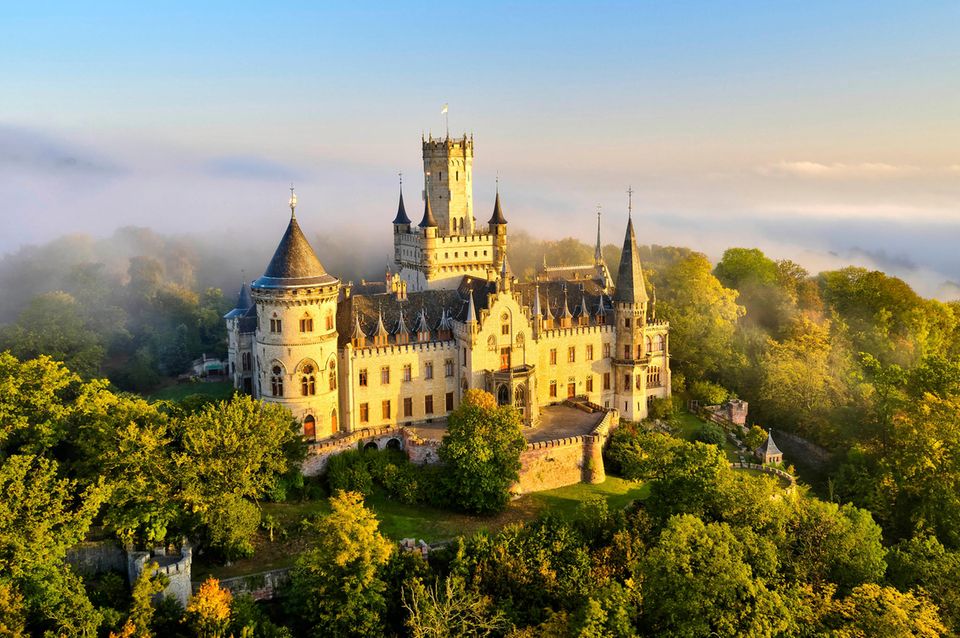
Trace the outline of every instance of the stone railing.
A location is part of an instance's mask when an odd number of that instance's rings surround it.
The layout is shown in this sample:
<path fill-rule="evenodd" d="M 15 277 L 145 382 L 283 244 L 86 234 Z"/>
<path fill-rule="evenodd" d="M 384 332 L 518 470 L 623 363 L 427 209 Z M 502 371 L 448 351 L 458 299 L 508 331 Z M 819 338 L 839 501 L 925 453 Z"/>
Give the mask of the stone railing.
<path fill-rule="evenodd" d="M 788 482 L 790 489 L 796 487 L 796 477 L 785 471 L 775 467 L 753 463 L 739 462 L 733 462 L 729 464 L 731 469 L 748 469 L 762 472 L 774 475 Z"/>
<path fill-rule="evenodd" d="M 289 582 L 291 567 L 278 569 L 220 580 L 220 586 L 230 591 L 235 597 L 244 594 L 249 594 L 254 601 L 264 601 L 276 598 L 284 585 Z M 192 586 L 195 593 L 202 583 L 195 581 Z"/>

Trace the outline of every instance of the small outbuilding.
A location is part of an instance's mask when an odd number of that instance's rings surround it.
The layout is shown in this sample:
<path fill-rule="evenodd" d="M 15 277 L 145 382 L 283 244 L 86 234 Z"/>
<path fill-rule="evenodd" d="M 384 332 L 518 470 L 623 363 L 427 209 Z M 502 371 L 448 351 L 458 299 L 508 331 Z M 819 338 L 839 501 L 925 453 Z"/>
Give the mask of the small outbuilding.
<path fill-rule="evenodd" d="M 762 465 L 771 464 L 778 464 L 783 462 L 783 454 L 779 449 L 773 439 L 772 430 L 768 432 L 768 436 L 765 442 L 755 450 L 754 454 Z"/>

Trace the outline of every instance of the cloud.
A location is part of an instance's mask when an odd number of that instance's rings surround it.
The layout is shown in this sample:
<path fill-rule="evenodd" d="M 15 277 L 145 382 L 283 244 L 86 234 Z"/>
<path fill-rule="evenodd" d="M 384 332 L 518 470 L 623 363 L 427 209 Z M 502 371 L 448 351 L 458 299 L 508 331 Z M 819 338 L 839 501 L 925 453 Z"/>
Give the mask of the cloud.
<path fill-rule="evenodd" d="M 302 178 L 304 174 L 301 170 L 261 157 L 249 155 L 237 155 L 235 156 L 224 156 L 212 159 L 204 164 L 203 169 L 206 174 L 216 177 L 243 179 L 282 180 L 297 180 Z"/>
<path fill-rule="evenodd" d="M 116 174 L 123 171 L 118 163 L 102 154 L 80 146 L 69 141 L 29 129 L 6 125 L 0 125 L 0 166 L 24 170 L 49 172 L 53 173 Z"/>
<path fill-rule="evenodd" d="M 769 164 L 757 168 L 757 172 L 766 176 L 791 176 L 805 178 L 836 179 L 874 179 L 904 176 L 915 174 L 921 170 L 917 167 L 908 165 L 896 165 L 885 163 L 872 162 L 858 163 L 824 163 L 812 161 L 781 161 Z"/>

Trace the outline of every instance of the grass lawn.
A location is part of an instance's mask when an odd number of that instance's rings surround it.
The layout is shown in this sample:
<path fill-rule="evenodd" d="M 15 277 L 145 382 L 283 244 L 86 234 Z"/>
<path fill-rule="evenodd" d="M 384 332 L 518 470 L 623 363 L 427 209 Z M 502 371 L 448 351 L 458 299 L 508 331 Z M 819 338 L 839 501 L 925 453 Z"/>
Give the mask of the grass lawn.
<path fill-rule="evenodd" d="M 164 400 L 179 401 L 191 395 L 204 395 L 217 400 L 230 399 L 234 389 L 231 382 L 191 382 L 171 385 L 160 389 L 146 397 L 151 400 Z"/>
<path fill-rule="evenodd" d="M 417 505 L 407 505 L 388 499 L 379 491 L 366 500 L 366 505 L 376 513 L 382 533 L 394 540 L 411 537 L 434 542 L 483 531 L 495 531 L 509 524 L 533 519 L 549 511 L 568 518 L 574 515 L 580 503 L 597 496 L 605 497 L 611 509 L 625 507 L 635 500 L 646 498 L 649 491 L 647 485 L 608 476 L 604 484 L 577 484 L 552 490 L 525 495 L 512 502 L 504 513 L 487 517 L 470 515 Z M 193 565 L 193 580 L 199 580 L 209 575 L 222 578 L 255 573 L 292 565 L 297 557 L 308 545 L 299 528 L 302 521 L 315 515 L 330 513 L 327 499 L 298 503 L 262 503 L 264 515 L 272 517 L 283 531 L 272 544 L 262 531 L 256 542 L 256 553 L 250 558 L 237 561 L 229 566 L 208 564 L 198 556 Z"/>
<path fill-rule="evenodd" d="M 683 411 L 677 417 L 678 436 L 688 441 L 694 441 L 699 430 L 706 422 L 695 415 L 691 413 Z M 723 449 L 729 461 L 734 462 L 739 462 L 738 450 L 729 439 L 725 437 Z"/>

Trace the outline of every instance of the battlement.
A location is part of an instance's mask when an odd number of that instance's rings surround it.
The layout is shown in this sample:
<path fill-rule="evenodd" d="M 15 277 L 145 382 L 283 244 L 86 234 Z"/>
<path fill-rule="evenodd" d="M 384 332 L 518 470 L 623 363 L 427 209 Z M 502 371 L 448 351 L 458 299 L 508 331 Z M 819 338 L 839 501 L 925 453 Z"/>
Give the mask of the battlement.
<path fill-rule="evenodd" d="M 452 340 L 422 342 L 405 344 L 390 344 L 381 346 L 367 345 L 361 348 L 357 346 L 354 351 L 353 359 L 360 359 L 375 358 L 385 356 L 390 356 L 400 354 L 456 351 L 456 342 Z"/>
<path fill-rule="evenodd" d="M 433 138 L 432 133 L 429 137 L 422 140 L 422 145 L 424 157 L 445 157 L 452 151 L 458 151 L 472 156 L 474 144 L 473 137 L 469 137 L 465 134 L 460 138 Z"/>

